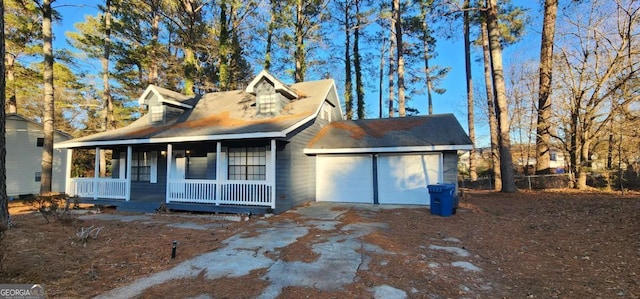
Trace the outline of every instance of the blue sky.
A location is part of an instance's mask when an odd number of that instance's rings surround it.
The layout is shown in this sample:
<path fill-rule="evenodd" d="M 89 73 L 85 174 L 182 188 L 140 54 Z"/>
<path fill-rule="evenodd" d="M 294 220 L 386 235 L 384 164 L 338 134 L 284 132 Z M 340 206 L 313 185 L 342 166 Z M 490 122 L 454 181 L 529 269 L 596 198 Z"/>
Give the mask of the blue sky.
<path fill-rule="evenodd" d="M 438 55 L 431 64 L 451 68 L 450 72 L 440 86 L 448 91 L 444 95 L 434 94 L 434 113 L 454 113 L 466 131 L 467 128 L 467 118 L 465 72 L 462 33 L 459 38 L 450 40 L 439 39 L 437 43 L 437 51 Z M 527 60 L 537 60 L 539 54 L 542 11 L 540 1 L 524 0 L 513 0 L 514 4 L 529 9 L 530 21 L 526 27 L 526 36 L 519 42 L 504 49 L 504 56 L 505 70 L 511 65 Z M 75 31 L 73 25 L 77 22 L 83 22 L 85 15 L 94 15 L 98 13 L 97 4 L 104 1 L 89 0 L 85 1 L 71 0 L 57 0 L 53 5 L 62 16 L 62 21 L 54 24 L 54 48 L 69 48 L 65 35 L 65 31 Z M 476 128 L 477 146 L 488 146 L 488 129 L 479 115 L 486 112 L 476 110 Z M 366 90 L 367 117 L 372 118 L 378 116 L 378 92 L 377 88 Z M 482 64 L 475 59 L 481 54 L 477 50 L 474 54 L 473 71 L 474 86 L 480 87 L 484 84 Z M 416 96 L 414 100 L 410 105 L 418 108 L 423 115 L 427 112 L 426 96 Z M 82 68 L 91 73 L 98 73 L 101 69 L 98 61 L 79 62 Z M 371 85 L 378 86 L 377 82 Z"/>

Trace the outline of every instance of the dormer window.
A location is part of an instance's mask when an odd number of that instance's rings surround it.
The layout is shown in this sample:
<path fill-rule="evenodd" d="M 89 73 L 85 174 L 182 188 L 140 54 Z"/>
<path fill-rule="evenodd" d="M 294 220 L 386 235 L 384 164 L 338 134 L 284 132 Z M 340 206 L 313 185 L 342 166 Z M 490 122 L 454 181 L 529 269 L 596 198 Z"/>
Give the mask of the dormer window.
<path fill-rule="evenodd" d="M 258 113 L 270 113 L 275 114 L 276 112 L 277 94 L 269 94 L 267 95 L 261 95 L 257 97 L 258 107 Z"/>
<path fill-rule="evenodd" d="M 153 123 L 163 123 L 165 119 L 165 115 L 166 107 L 163 105 L 158 105 L 156 106 L 151 106 L 149 110 L 150 112 L 150 121 Z"/>
<path fill-rule="evenodd" d="M 256 103 L 255 103 L 257 114 L 262 115 L 269 115 L 274 116 L 279 115 L 284 107 L 292 100 L 298 98 L 298 94 L 292 89 L 278 80 L 270 74 L 263 70 L 249 83 L 245 91 L 248 93 L 254 94 L 256 98 Z"/>

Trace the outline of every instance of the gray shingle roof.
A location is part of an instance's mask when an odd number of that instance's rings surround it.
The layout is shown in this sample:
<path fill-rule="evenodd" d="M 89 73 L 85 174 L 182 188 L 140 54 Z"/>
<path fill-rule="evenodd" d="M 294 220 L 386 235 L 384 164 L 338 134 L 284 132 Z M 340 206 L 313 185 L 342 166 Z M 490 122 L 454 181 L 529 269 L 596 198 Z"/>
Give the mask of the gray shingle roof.
<path fill-rule="evenodd" d="M 409 148 L 427 150 L 442 150 L 446 149 L 455 150 L 467 150 L 471 148 L 472 142 L 453 114 L 440 114 L 436 115 L 403 117 L 398 118 L 351 120 L 333 122 L 322 129 L 314 139 L 310 141 L 305 150 L 306 153 L 368 152 L 381 152 L 405 151 Z"/>
<path fill-rule="evenodd" d="M 209 139 L 242 138 L 243 135 L 268 134 L 275 136 L 298 125 L 305 119 L 316 116 L 321 105 L 334 85 L 333 80 L 320 80 L 294 84 L 290 87 L 298 92 L 299 98 L 291 101 L 288 105 L 284 107 L 280 115 L 273 117 L 268 117 L 256 114 L 255 96 L 240 90 L 210 93 L 200 96 L 188 98 L 184 96 L 178 96 L 173 92 L 162 89 L 158 89 L 164 95 L 168 95 L 183 102 L 193 103 L 194 108 L 188 110 L 164 124 L 150 124 L 148 113 L 126 127 L 71 140 L 58 145 L 58 147 L 73 147 L 94 146 L 104 144 L 134 144 L 147 143 L 178 142 L 182 139 L 188 141 Z"/>

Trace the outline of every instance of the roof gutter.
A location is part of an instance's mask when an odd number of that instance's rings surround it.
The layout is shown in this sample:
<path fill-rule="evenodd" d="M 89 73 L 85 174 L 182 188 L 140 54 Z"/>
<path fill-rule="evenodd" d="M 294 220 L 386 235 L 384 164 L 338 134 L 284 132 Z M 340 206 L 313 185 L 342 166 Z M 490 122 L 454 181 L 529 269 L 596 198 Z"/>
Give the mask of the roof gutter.
<path fill-rule="evenodd" d="M 474 147 L 470 144 L 464 144 L 462 145 L 440 145 L 422 146 L 388 147 L 379 147 L 357 148 L 342 148 L 320 149 L 304 149 L 304 153 L 312 155 L 315 154 L 347 154 L 370 153 L 389 153 L 412 152 L 425 152 L 448 151 L 458 150 L 463 151 L 471 150 Z"/>

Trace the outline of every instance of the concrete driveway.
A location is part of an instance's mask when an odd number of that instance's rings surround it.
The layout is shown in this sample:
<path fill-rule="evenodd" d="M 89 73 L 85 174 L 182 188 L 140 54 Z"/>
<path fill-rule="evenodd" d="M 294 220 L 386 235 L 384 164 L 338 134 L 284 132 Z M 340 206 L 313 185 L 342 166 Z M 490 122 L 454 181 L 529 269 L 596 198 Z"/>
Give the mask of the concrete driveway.
<path fill-rule="evenodd" d="M 261 278 L 271 283 L 258 298 L 277 298 L 283 288 L 290 286 L 309 287 L 322 291 L 336 291 L 354 282 L 358 270 L 367 270 L 369 260 L 367 253 L 396 254 L 384 250 L 376 245 L 366 243 L 359 238 L 370 233 L 374 230 L 387 227 L 384 223 L 359 223 L 342 226 L 340 230 L 328 234 L 325 242 L 313 244 L 311 249 L 319 256 L 312 264 L 298 261 L 288 262 L 270 258 L 278 248 L 286 247 L 307 234 L 312 229 L 327 231 L 334 231 L 340 223 L 340 216 L 350 209 L 377 210 L 399 208 L 395 206 L 323 203 L 313 203 L 287 212 L 300 214 L 296 222 L 286 219 L 260 226 L 253 231 L 244 231 L 223 241 L 224 247 L 180 263 L 172 269 L 156 273 L 125 286 L 112 290 L 96 298 L 129 298 L 138 296 L 146 289 L 175 279 L 186 278 L 195 278 L 204 271 L 206 279 L 216 279 L 226 277 L 241 277 L 254 270 L 267 269 L 266 274 Z M 405 298 L 409 295 L 404 291 L 387 285 L 373 286 L 370 290 L 372 298 Z M 455 247 L 436 246 L 430 249 L 451 251 L 454 255 L 465 256 L 469 255 L 468 251 Z M 481 271 L 471 264 L 457 265 L 469 271 Z M 199 298 L 210 298 L 208 294 L 202 294 Z"/>

